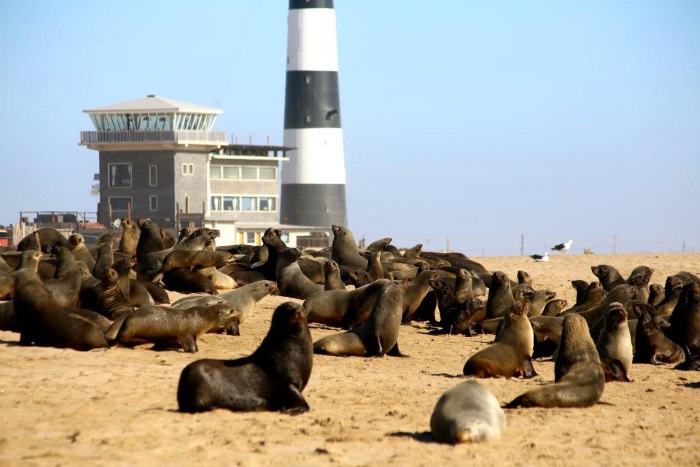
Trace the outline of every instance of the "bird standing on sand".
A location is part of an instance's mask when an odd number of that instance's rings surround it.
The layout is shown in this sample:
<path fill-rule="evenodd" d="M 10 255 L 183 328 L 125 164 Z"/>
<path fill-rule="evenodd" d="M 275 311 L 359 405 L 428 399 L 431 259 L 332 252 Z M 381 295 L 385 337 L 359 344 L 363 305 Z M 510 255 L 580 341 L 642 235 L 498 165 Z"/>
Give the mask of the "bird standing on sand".
<path fill-rule="evenodd" d="M 549 261 L 549 258 L 548 253 L 544 253 L 544 255 L 535 254 L 531 255 L 531 259 L 532 258 L 537 262 L 545 262 Z"/>
<path fill-rule="evenodd" d="M 552 250 L 561 252 L 565 252 L 570 249 L 574 242 L 571 238 L 564 243 L 555 245 L 555 246 L 550 249 Z"/>

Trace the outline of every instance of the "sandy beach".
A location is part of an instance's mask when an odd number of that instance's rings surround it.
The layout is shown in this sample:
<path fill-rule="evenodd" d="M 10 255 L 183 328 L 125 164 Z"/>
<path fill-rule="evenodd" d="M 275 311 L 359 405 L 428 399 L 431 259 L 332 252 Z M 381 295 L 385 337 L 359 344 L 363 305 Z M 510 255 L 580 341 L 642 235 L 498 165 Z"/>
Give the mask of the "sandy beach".
<path fill-rule="evenodd" d="M 274 308 L 289 298 L 271 295 L 261 301 L 241 328 L 241 336 L 207 334 L 199 342 L 199 352 L 154 351 L 145 345 L 130 349 L 118 347 L 85 353 L 62 349 L 18 346 L 19 334 L 0 331 L 0 364 L 3 368 L 0 391 L 0 465 L 41 465 L 349 465 L 662 465 L 687 466 L 700 464 L 700 372 L 673 371 L 673 365 L 633 364 L 630 383 L 608 383 L 599 404 L 586 409 L 507 409 L 504 436 L 488 443 L 452 446 L 435 443 L 429 433 L 429 419 L 436 402 L 442 393 L 465 379 L 461 370 L 467 358 L 490 342 L 493 336 L 464 337 L 432 334 L 430 325 L 419 323 L 401 326 L 399 342 L 407 358 L 343 358 L 315 355 L 312 374 L 304 395 L 312 410 L 294 417 L 278 413 L 236 413 L 221 409 L 196 415 L 178 413 L 175 394 L 180 373 L 187 364 L 201 358 L 236 358 L 250 354 L 266 335 Z M 527 256 L 474 258 L 491 271 L 501 270 L 514 279 L 518 270 L 529 271 L 535 288 L 549 288 L 573 305 L 575 294 L 571 279 L 596 280 L 589 267 L 601 264 L 614 265 L 625 278 L 639 264 L 654 268 L 652 282 L 663 284 L 667 276 L 682 270 L 700 274 L 700 254 L 695 254 L 553 255 L 548 263 L 537 263 Z M 504 378 L 481 380 L 503 404 L 529 389 L 553 380 L 553 361 L 540 358 L 533 363 L 539 376 L 529 380 Z M 309 326 L 314 340 L 339 330 L 313 324 Z"/>

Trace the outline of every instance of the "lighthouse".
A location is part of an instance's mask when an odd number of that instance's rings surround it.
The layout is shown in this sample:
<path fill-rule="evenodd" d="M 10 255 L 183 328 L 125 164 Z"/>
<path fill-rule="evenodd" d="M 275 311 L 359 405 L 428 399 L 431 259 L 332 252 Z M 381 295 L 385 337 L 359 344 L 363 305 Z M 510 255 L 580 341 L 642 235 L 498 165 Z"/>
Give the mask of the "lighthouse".
<path fill-rule="evenodd" d="M 336 32 L 336 17 L 332 0 L 290 0 L 289 5 L 284 128 L 284 146 L 292 149 L 288 151 L 289 161 L 283 163 L 282 172 L 280 224 L 329 227 L 333 224 L 347 225 L 345 187 L 346 181 L 338 81 L 338 62 Z"/>

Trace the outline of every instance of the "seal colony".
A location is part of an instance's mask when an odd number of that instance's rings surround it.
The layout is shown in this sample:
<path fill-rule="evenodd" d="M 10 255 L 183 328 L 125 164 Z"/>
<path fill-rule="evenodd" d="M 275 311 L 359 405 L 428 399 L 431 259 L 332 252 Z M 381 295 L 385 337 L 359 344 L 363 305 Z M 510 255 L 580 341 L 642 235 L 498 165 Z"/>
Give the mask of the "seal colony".
<path fill-rule="evenodd" d="M 301 399 L 305 401 L 306 407 L 300 402 L 298 398 L 294 398 L 293 396 L 288 396 L 299 403 L 297 405 L 293 404 L 289 407 L 283 404 L 281 405 L 275 402 L 269 404 L 262 409 L 257 408 L 261 406 L 253 405 L 255 408 L 252 410 L 273 410 L 288 411 L 292 413 L 298 411 L 309 410 L 313 410 L 314 401 L 321 395 L 318 390 L 306 395 Z M 401 336 L 409 332 L 413 332 L 413 328 L 416 328 L 430 330 L 434 328 L 431 324 L 424 322 L 413 320 L 411 325 L 400 324 L 395 328 L 392 323 L 391 329 L 391 338 L 389 342 L 394 342 L 394 343 L 402 341 Z M 692 315 L 695 310 L 695 302 L 691 299 L 684 299 L 682 303 L 684 307 L 683 309 L 683 313 Z M 544 289 L 542 286 L 538 284 L 539 277 L 535 274 L 531 274 L 532 282 L 529 286 L 534 290 Z M 455 365 L 453 368 L 452 372 L 455 376 L 460 373 L 459 368 L 464 361 L 465 360 L 456 355 L 455 361 Z M 418 359 L 424 357 L 421 355 L 417 355 L 412 352 L 410 347 L 408 348 L 402 345 L 402 351 L 406 352 L 407 355 L 409 355 L 408 359 Z M 318 355 L 314 363 L 317 367 L 320 365 L 324 365 L 331 358 L 324 355 Z M 367 353 L 370 355 L 379 355 L 391 349 L 383 350 L 387 345 L 381 343 L 381 339 L 377 341 L 381 344 L 382 351 L 381 353 L 379 350 L 381 345 L 377 345 L 375 350 Z M 315 334 L 325 327 L 330 325 L 324 324 L 322 328 L 312 323 L 310 327 L 310 332 L 312 336 L 316 337 Z M 631 378 L 633 382 L 627 384 L 641 384 L 636 382 L 635 383 L 634 374 L 634 369 L 637 364 L 638 363 L 634 363 L 630 369 Z M 484 336 L 477 336 L 473 337 L 459 337 L 462 339 L 479 339 L 483 341 L 485 348 L 487 344 L 487 340 L 482 338 Z M 629 321 L 635 321 L 634 317 L 638 316 L 633 310 L 626 312 Z M 218 405 L 218 403 L 212 403 L 208 408 L 200 410 L 208 410 L 212 408 L 222 407 L 225 408 L 231 408 L 224 405 Z M 433 336 L 432 339 L 434 339 L 434 345 L 439 347 L 442 336 Z M 505 322 L 504 323 L 503 328 L 495 331 L 500 334 L 501 332 L 506 333 L 502 339 L 504 339 L 507 334 L 506 330 L 508 329 Z M 570 312 L 561 316 L 554 316 L 551 318 L 559 318 L 564 322 L 571 313 Z M 207 349 L 205 345 L 201 345 L 199 349 L 200 353 L 204 353 L 203 357 L 207 357 L 206 353 Z M 392 280 L 382 279 L 381 280 L 387 283 L 391 283 L 393 288 L 395 288 L 399 285 Z M 446 270 L 446 274 L 441 274 L 441 276 L 450 279 L 454 280 L 454 274 L 450 275 Z M 231 339 L 232 346 L 235 347 L 235 343 L 237 338 L 233 336 L 228 336 L 227 339 Z M 361 323 L 354 323 L 353 330 L 357 331 L 363 324 Z M 686 342 L 694 343 L 695 341 L 692 337 L 688 337 L 684 336 Z M 566 355 L 565 349 L 560 349 L 559 353 L 559 357 L 564 358 L 562 355 Z M 256 306 L 254 303 L 249 313 L 256 314 Z M 581 278 L 590 281 L 596 278 L 593 276 L 587 276 Z M 382 294 L 379 291 L 374 299 L 378 301 Z M 392 316 L 400 317 L 400 313 L 397 311 L 392 314 Z M 301 390 L 293 391 L 292 392 L 296 396 L 298 391 L 298 395 L 301 395 Z M 297 301 L 293 303 L 300 304 L 304 302 L 300 299 L 296 299 Z M 396 318 L 392 318 L 392 322 L 398 321 L 400 322 L 402 320 Z M 470 355 L 466 355 L 467 359 L 477 353 L 475 351 Z M 398 298 L 394 297 L 393 299 L 393 303 L 398 303 Z M 245 410 L 246 405 L 244 404 L 243 409 L 235 408 L 232 410 Z M 383 330 L 383 328 L 377 328 L 376 321 L 374 330 Z M 591 335 L 592 342 L 596 342 L 598 340 Z M 523 303 L 517 301 L 515 296 L 513 296 L 514 303 Z M 309 380 L 314 381 L 311 379 L 311 373 L 309 370 L 309 379 L 307 379 L 307 383 Z M 687 267 L 693 271 L 695 268 L 691 265 Z M 591 369 L 595 369 L 595 365 L 588 365 Z M 601 393 L 601 397 L 605 400 L 605 396 L 604 393 Z M 604 318 L 605 316 L 606 308 L 601 316 Z M 374 365 L 381 365 L 381 363 L 371 363 Z M 358 250 L 361 256 L 364 253 L 360 250 Z M 371 318 L 372 314 L 371 312 L 367 319 Z M 446 284 L 451 284 L 451 282 L 447 280 Z M 358 375 L 358 379 L 362 378 L 362 375 Z M 373 308 L 382 308 L 381 306 L 373 307 Z M 555 384 L 560 382 L 555 379 Z M 410 283 L 410 280 L 407 280 L 406 284 Z M 607 329 L 607 326 L 603 326 L 603 329 Z M 392 336 L 396 333 L 396 339 Z M 249 372 L 245 372 L 242 374 L 250 374 Z M 506 402 L 509 400 L 506 399 L 501 402 Z M 190 411 L 187 409 L 181 409 L 184 411 Z M 620 304 L 623 306 L 627 306 L 627 304 Z M 427 339 L 432 338 L 427 336 L 425 338 Z M 374 384 L 368 381 L 367 384 Z M 376 318 L 377 319 L 381 318 L 378 315 Z M 203 337 L 200 333 L 198 337 Z M 498 385 L 498 380 L 494 384 Z M 297 385 L 296 387 L 297 389 L 301 386 Z M 261 388 L 256 387 L 256 391 Z M 206 371 L 209 371 L 205 365 Z M 514 287 L 510 284 L 511 289 Z M 212 297 L 217 295 L 211 294 Z M 669 333 L 670 336 L 675 334 Z M 340 264 L 339 266 L 341 267 L 344 265 Z M 488 264 L 484 265 L 488 268 Z M 128 358 L 128 354 L 124 355 Z M 440 394 L 436 394 L 436 398 Z M 440 309 L 435 312 L 440 312 Z M 690 309 L 690 312 L 685 311 Z M 507 317 L 507 314 L 502 315 Z M 511 271 L 504 271 L 508 273 Z M 574 291 L 572 288 L 572 295 Z M 566 278 L 569 279 L 575 279 L 573 278 Z M 522 296 L 526 296 L 523 293 Z M 305 308 L 301 308 L 302 311 Z M 566 328 L 563 325 L 562 328 Z M 565 375 L 562 378 L 563 381 Z M 594 381 L 598 381 L 595 378 Z M 690 288 L 687 289 L 692 291 Z M 425 253 L 424 251 L 421 255 Z M 400 291 L 395 291 L 398 293 Z M 409 377 L 411 375 L 406 375 Z M 573 303 L 573 300 L 570 301 Z M 340 330 L 340 327 L 337 328 Z M 393 329 L 397 329 L 396 331 Z M 688 295 L 689 293 L 685 294 Z M 535 334 L 536 336 L 536 329 Z M 179 401 L 178 404 L 179 407 Z"/>

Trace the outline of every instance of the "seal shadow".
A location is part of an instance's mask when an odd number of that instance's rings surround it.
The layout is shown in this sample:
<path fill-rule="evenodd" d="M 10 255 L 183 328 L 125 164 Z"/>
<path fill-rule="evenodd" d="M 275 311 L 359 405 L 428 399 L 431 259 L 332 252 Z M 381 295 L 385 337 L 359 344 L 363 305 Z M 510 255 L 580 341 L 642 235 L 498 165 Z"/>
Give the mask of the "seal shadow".
<path fill-rule="evenodd" d="M 687 383 L 679 383 L 679 386 L 684 386 L 684 387 L 697 389 L 700 388 L 700 382 L 691 382 Z"/>
<path fill-rule="evenodd" d="M 431 432 L 427 431 L 423 432 L 404 432 L 401 431 L 397 432 L 390 433 L 386 436 L 395 437 L 402 437 L 411 438 L 415 440 L 424 443 L 438 443 L 433 437 Z"/>
<path fill-rule="evenodd" d="M 455 374 L 457 375 L 445 373 L 435 373 L 430 375 L 433 376 L 443 377 L 456 379 L 457 378 L 463 378 L 466 376 L 462 374 Z"/>

